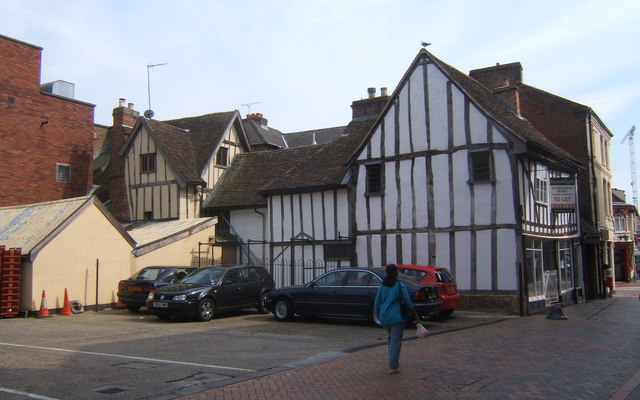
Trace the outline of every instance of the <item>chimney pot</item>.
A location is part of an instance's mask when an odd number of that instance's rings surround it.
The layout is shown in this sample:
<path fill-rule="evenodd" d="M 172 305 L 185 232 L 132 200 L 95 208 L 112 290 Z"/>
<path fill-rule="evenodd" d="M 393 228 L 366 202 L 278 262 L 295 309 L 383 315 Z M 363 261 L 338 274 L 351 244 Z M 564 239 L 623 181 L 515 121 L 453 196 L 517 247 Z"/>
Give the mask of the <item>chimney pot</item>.
<path fill-rule="evenodd" d="M 369 97 L 370 98 L 374 98 L 376 93 L 376 89 L 377 88 L 371 87 L 367 89 Z"/>
<path fill-rule="evenodd" d="M 387 96 L 387 87 L 381 87 L 381 96 Z"/>
<path fill-rule="evenodd" d="M 134 103 L 130 102 L 129 104 L 128 102 L 128 108 L 133 110 L 134 108 Z"/>
<path fill-rule="evenodd" d="M 119 107 L 124 107 L 125 105 L 126 99 L 124 98 L 119 98 Z"/>

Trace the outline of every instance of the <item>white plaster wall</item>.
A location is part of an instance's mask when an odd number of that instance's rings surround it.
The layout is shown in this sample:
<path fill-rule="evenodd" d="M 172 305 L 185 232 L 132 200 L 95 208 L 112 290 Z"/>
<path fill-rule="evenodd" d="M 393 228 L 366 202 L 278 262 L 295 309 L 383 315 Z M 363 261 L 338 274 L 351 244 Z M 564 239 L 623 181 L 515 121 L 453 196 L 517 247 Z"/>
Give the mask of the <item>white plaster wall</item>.
<path fill-rule="evenodd" d="M 414 151 L 423 151 L 427 149 L 427 137 L 425 133 L 426 127 L 426 117 L 424 105 L 424 90 L 423 67 L 419 67 L 410 77 L 411 92 L 410 95 L 412 134 L 412 138 L 414 149 Z"/>
<path fill-rule="evenodd" d="M 491 280 L 492 260 L 491 256 L 492 248 L 491 244 L 492 242 L 490 230 L 482 230 L 476 232 L 476 259 L 477 263 L 476 268 L 477 273 L 476 277 L 477 290 L 491 290 Z"/>
<path fill-rule="evenodd" d="M 426 160 L 423 156 L 415 159 L 415 165 L 413 170 L 415 183 L 415 203 L 414 203 L 416 215 L 416 223 L 418 227 L 423 227 L 428 226 L 429 221 L 428 217 L 427 200 L 428 202 L 427 185 L 426 164 Z"/>
<path fill-rule="evenodd" d="M 264 240 L 269 240 L 268 235 L 268 211 L 266 207 L 255 210 L 251 209 L 232 210 L 230 213 L 230 220 L 232 224 L 232 231 L 239 236 L 244 244 L 249 240 L 257 241 Z M 258 244 L 252 244 L 250 247 L 253 254 L 259 258 L 269 257 L 266 245 Z M 258 213 L 262 213 L 264 217 Z"/>
<path fill-rule="evenodd" d="M 502 229 L 497 232 L 499 247 L 497 261 L 498 259 L 498 290 L 517 290 L 518 288 L 517 262 L 518 258 L 517 236 L 515 231 L 510 229 Z"/>
<path fill-rule="evenodd" d="M 447 89 L 446 91 L 447 81 L 444 75 L 431 63 L 428 67 L 429 102 L 430 128 L 431 149 L 443 150 L 448 148 Z"/>
<path fill-rule="evenodd" d="M 452 85 L 452 97 L 453 131 L 453 145 L 457 146 L 466 145 L 465 119 L 465 95 L 454 85 Z"/>
<path fill-rule="evenodd" d="M 470 225 L 471 221 L 471 208 L 470 185 L 468 182 L 469 169 L 468 168 L 468 151 L 458 151 L 452 154 L 454 167 L 454 180 L 453 184 L 454 188 L 454 221 L 455 225 L 462 226 Z"/>
<path fill-rule="evenodd" d="M 513 185 L 512 174 L 517 173 L 517 171 L 512 171 L 506 167 L 510 165 L 507 153 L 504 151 L 494 151 L 493 153 L 495 164 L 505 166 L 504 168 L 496 168 L 496 188 L 497 194 L 496 223 L 500 224 L 513 223 L 516 217 L 514 208 L 516 203 L 514 197 L 516 195 L 516 191 Z"/>
<path fill-rule="evenodd" d="M 471 234 L 469 231 L 455 233 L 456 247 L 456 263 L 455 272 L 452 270 L 458 286 L 458 290 L 470 290 L 471 286 L 471 257 L 470 253 L 471 245 Z M 450 265 L 439 265 L 450 268 Z"/>
<path fill-rule="evenodd" d="M 449 175 L 448 155 L 437 155 L 432 157 L 432 169 L 434 185 L 435 226 L 439 228 L 450 226 L 450 218 L 449 214 L 450 204 Z"/>
<path fill-rule="evenodd" d="M 401 224 L 400 228 L 409 229 L 413 227 L 413 213 L 412 211 L 415 207 L 413 195 L 411 188 L 411 183 L 409 178 L 403 183 L 402 194 L 400 199 Z M 411 160 L 403 160 L 400 164 L 400 175 L 404 177 L 412 177 L 414 173 Z"/>

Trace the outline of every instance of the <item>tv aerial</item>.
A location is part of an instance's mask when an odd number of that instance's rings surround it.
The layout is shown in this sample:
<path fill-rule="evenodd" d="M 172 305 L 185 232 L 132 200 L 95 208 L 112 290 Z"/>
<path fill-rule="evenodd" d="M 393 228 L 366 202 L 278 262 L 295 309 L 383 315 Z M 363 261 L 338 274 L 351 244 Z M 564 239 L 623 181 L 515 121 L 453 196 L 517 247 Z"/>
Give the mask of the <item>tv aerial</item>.
<path fill-rule="evenodd" d="M 253 102 L 251 103 L 241 104 L 241 106 L 244 106 L 248 108 L 247 114 L 251 114 L 251 106 L 256 104 L 260 104 L 263 102 Z"/>
<path fill-rule="evenodd" d="M 154 115 L 154 113 L 151 108 L 150 81 L 150 69 L 154 67 L 160 66 L 167 65 L 167 63 L 158 63 L 156 64 L 148 64 L 147 67 L 147 72 L 148 94 L 148 108 L 143 114 L 146 118 L 151 119 Z"/>

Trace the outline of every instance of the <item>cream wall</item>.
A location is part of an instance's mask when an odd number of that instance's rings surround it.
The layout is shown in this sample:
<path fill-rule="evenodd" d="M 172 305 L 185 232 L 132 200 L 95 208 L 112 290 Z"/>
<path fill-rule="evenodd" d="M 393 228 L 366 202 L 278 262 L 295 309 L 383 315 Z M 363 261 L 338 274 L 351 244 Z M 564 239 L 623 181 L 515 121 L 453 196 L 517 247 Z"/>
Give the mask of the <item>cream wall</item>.
<path fill-rule="evenodd" d="M 62 308 L 64 304 L 64 290 L 68 290 L 69 300 L 79 300 L 85 307 L 96 304 L 96 260 L 99 260 L 98 303 L 103 305 L 117 302 L 117 287 L 118 281 L 129 276 L 134 262 L 131 245 L 109 221 L 95 205 L 79 210 L 67 227 L 63 230 L 41 249 L 31 264 L 25 263 L 22 288 L 31 288 L 31 291 L 25 290 L 21 295 L 21 309 L 32 311 L 40 310 L 42 291 L 46 290 L 47 300 L 47 307 L 51 309 Z"/>

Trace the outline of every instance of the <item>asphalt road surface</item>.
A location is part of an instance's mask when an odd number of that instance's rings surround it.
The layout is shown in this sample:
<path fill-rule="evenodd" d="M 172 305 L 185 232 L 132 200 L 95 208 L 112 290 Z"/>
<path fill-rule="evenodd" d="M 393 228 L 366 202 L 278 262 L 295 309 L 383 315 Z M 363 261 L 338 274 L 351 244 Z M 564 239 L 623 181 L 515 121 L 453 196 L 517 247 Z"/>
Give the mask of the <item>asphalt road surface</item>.
<path fill-rule="evenodd" d="M 186 320 L 163 321 L 143 311 L 133 314 L 125 310 L 88 311 L 70 316 L 55 315 L 49 318 L 13 318 L 0 320 L 0 399 L 18 400 L 31 399 L 60 400 L 123 399 L 168 399 L 315 362 L 367 347 L 385 343 L 386 335 L 383 329 L 371 327 L 365 321 L 317 319 L 301 319 L 287 323 L 275 321 L 271 314 L 263 315 L 253 311 L 219 314 L 212 321 L 203 323 Z M 504 316 L 456 311 L 449 320 L 429 322 L 425 325 L 432 334 L 504 318 Z M 406 336 L 414 333 L 407 329 Z"/>

